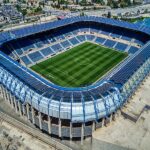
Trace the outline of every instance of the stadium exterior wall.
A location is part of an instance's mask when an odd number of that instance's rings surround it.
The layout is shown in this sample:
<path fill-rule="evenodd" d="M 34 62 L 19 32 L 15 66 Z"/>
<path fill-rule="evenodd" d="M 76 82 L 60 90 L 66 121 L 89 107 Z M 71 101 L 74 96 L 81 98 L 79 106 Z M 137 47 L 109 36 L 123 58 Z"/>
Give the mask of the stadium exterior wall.
<path fill-rule="evenodd" d="M 70 104 L 61 104 L 64 106 L 60 109 L 55 108 L 58 104 L 54 103 L 48 104 L 52 107 L 49 110 L 46 103 L 44 108 L 42 103 L 42 105 L 38 103 L 39 98 L 41 99 L 45 99 L 45 97 L 39 95 L 34 91 L 28 87 L 24 84 L 2 67 L 0 67 L 0 94 L 4 99 L 6 101 L 22 116 L 26 116 L 30 121 L 42 130 L 52 135 L 56 135 L 61 138 L 66 137 L 71 138 L 81 137 L 81 141 L 85 136 L 91 136 L 93 131 L 98 127 L 102 127 L 116 117 L 115 116 L 118 109 L 121 109 L 122 105 L 124 105 L 126 101 L 130 98 L 144 78 L 149 74 L 150 70 L 150 59 L 148 59 L 133 75 L 124 85 L 120 91 L 116 88 L 114 88 L 115 92 L 111 93 L 103 99 L 105 101 L 108 108 L 109 112 L 103 111 L 95 113 L 96 112 L 92 112 L 92 115 L 89 115 L 85 116 L 86 120 L 83 120 L 84 117 L 82 113 L 76 114 L 74 120 L 71 120 L 71 111 L 72 109 Z M 69 125 L 65 126 L 61 124 L 65 118 L 69 120 Z M 115 102 L 115 106 L 111 106 L 107 103 L 110 99 Z M 74 127 L 75 119 L 78 119 L 79 126 Z M 53 118 L 58 118 L 58 123 L 52 123 Z M 87 108 L 92 107 L 91 102 L 85 104 L 85 108 L 87 104 Z M 77 107 L 81 108 L 82 104 L 79 103 L 72 107 Z M 87 125 L 88 119 L 93 123 Z M 61 111 L 64 107 L 67 112 Z M 46 121 L 44 118 L 45 114 L 47 117 Z M 96 117 L 99 119 L 96 121 Z M 73 118 L 73 113 L 72 116 Z"/>
<path fill-rule="evenodd" d="M 120 84 L 116 84 L 119 82 L 113 82 L 113 78 L 111 78 L 111 73 L 107 79 L 94 85 L 89 88 L 95 89 L 112 82 L 111 86 L 111 90 L 106 88 L 105 94 L 98 93 L 101 98 L 96 97 L 92 96 L 92 100 L 86 102 L 81 96 L 81 102 L 74 102 L 73 98 L 69 98 L 68 102 L 57 101 L 50 97 L 49 98 L 44 95 L 45 93 L 41 94 L 38 92 L 38 88 L 36 88 L 27 82 L 29 77 L 34 76 L 34 79 L 38 80 L 37 76 L 31 73 L 27 69 L 16 63 L 10 58 L 0 51 L 0 59 L 2 63 L 0 63 L 0 96 L 11 105 L 12 108 L 15 108 L 16 112 L 23 116 L 28 118 L 29 120 L 43 131 L 51 135 L 54 135 L 58 137 L 63 138 L 63 137 L 72 139 L 75 138 L 81 138 L 81 142 L 84 138 L 84 137 L 91 136 L 93 131 L 100 127 L 106 125 L 116 118 L 116 112 L 120 112 L 121 109 L 132 96 L 140 84 L 149 73 L 150 71 L 150 60 L 149 53 L 147 57 L 141 57 L 141 51 L 148 52 L 150 44 L 148 41 L 147 44 L 123 63 L 117 68 L 113 70 L 112 74 L 114 74 L 119 70 L 125 66 L 131 60 L 139 54 L 140 56 L 136 62 L 138 67 L 134 68 L 134 75 L 133 73 Z M 39 32 L 39 30 L 45 31 L 51 28 L 56 28 L 68 24 L 80 21 L 92 21 L 96 22 L 98 21 L 105 24 L 110 24 L 118 27 L 119 26 L 131 29 L 132 30 L 142 32 L 148 35 L 150 30 L 146 28 L 143 28 L 139 30 L 138 26 L 132 25 L 134 24 L 124 23 L 114 20 L 109 20 L 102 18 L 88 17 L 70 19 L 62 20 L 62 22 L 57 22 L 36 26 L 34 28 L 30 27 L 31 30 L 22 29 L 13 31 L 10 37 L 10 33 L 1 33 L 2 35 L 0 40 L 0 44 L 16 38 L 16 39 L 22 37 Z M 21 69 L 22 76 L 27 72 L 30 76 L 25 75 L 25 79 L 20 78 L 17 74 L 17 69 Z M 53 86 L 57 92 L 61 92 L 66 89 L 63 87 L 56 89 L 57 85 Z M 15 65 L 16 70 L 16 74 L 8 67 Z M 47 82 L 44 82 L 40 79 L 43 85 L 49 86 Z M 84 91 L 88 90 L 87 86 L 82 88 L 83 92 Z M 70 92 L 76 92 L 73 90 L 67 89 Z M 78 91 L 79 93 L 81 89 L 79 87 Z M 35 84 L 38 86 L 39 82 Z M 140 58 L 143 61 L 139 61 Z M 123 77 L 122 73 L 121 75 L 122 79 Z"/>

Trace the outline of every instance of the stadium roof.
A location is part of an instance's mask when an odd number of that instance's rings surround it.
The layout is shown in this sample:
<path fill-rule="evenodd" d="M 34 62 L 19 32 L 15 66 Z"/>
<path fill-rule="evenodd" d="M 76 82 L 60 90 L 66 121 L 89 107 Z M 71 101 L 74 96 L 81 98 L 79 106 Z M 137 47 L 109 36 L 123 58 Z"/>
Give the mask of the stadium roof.
<path fill-rule="evenodd" d="M 145 26 L 141 28 L 140 29 L 140 25 L 118 20 L 105 18 L 92 16 L 83 16 L 81 17 L 80 16 L 76 17 L 68 18 L 57 21 L 45 23 L 39 24 L 35 24 L 31 26 L 21 28 L 12 30 L 10 31 L 1 32 L 0 35 L 0 45 L 5 42 L 9 41 L 13 39 L 17 39 L 23 37 L 37 33 L 52 29 L 62 26 L 63 26 L 74 23 L 82 21 L 90 21 L 95 22 L 102 23 L 110 25 L 115 26 L 126 28 L 137 31 L 143 32 L 150 35 L 150 28 L 149 28 Z"/>

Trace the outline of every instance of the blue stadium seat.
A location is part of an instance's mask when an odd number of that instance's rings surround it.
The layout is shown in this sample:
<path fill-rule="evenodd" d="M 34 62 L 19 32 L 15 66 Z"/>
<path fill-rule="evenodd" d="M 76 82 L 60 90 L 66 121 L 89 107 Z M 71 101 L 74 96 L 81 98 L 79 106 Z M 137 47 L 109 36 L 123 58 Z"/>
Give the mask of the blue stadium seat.
<path fill-rule="evenodd" d="M 59 43 L 57 44 L 51 46 L 51 47 L 55 52 L 59 52 L 59 51 L 63 50 L 63 49 Z"/>
<path fill-rule="evenodd" d="M 39 48 L 40 48 L 44 46 L 44 43 L 39 39 L 37 39 L 35 43 L 34 43 L 38 49 Z"/>
<path fill-rule="evenodd" d="M 137 39 L 136 40 L 135 38 L 134 43 L 138 43 L 136 44 L 143 46 L 145 44 L 143 42 Z"/>
<path fill-rule="evenodd" d="M 44 56 L 47 56 L 54 53 L 51 49 L 52 48 L 49 47 L 42 49 L 41 52 Z"/>
<path fill-rule="evenodd" d="M 127 36 L 122 35 L 121 38 L 122 39 L 127 41 L 131 41 L 133 39 Z"/>
<path fill-rule="evenodd" d="M 12 43 L 13 42 L 9 43 L 8 42 L 8 47 L 11 47 L 9 48 L 17 52 L 18 55 L 22 55 L 23 53 L 22 48 L 21 50 L 20 44 L 19 46 L 16 42 Z"/>
<path fill-rule="evenodd" d="M 112 48 L 116 43 L 116 41 L 114 41 L 107 39 L 105 43 L 103 44 L 106 46 Z"/>
<path fill-rule="evenodd" d="M 121 43 L 119 41 L 115 47 L 115 49 L 123 51 L 125 51 L 128 46 L 127 44 Z"/>
<path fill-rule="evenodd" d="M 64 40 L 66 41 L 61 42 L 61 45 L 65 48 L 67 48 L 71 46 L 71 44 L 67 41 L 69 40 Z"/>
<path fill-rule="evenodd" d="M 140 66 L 141 66 L 146 59 L 149 58 L 150 54 L 149 48 L 150 50 L 150 44 L 144 48 L 137 56 L 130 60 L 130 62 L 129 62 L 116 73 L 109 79 L 115 82 L 115 83 L 124 84 L 131 76 L 139 67 Z"/>
<path fill-rule="evenodd" d="M 28 55 L 33 62 L 36 62 L 44 58 L 43 57 L 38 51 L 33 53 L 28 54 Z"/>
<path fill-rule="evenodd" d="M 72 38 L 68 40 L 74 45 L 78 44 L 79 42 L 76 38 Z"/>
<path fill-rule="evenodd" d="M 81 42 L 85 41 L 85 35 L 79 35 L 78 34 L 77 39 Z"/>
<path fill-rule="evenodd" d="M 86 39 L 90 41 L 93 41 L 95 37 L 94 35 L 86 35 Z"/>
<path fill-rule="evenodd" d="M 21 60 L 27 65 L 31 64 L 31 62 L 26 56 L 22 56 L 24 57 L 21 57 Z"/>
<path fill-rule="evenodd" d="M 106 39 L 98 37 L 97 37 L 95 41 L 95 42 L 99 44 L 103 44 Z"/>
<path fill-rule="evenodd" d="M 138 48 L 133 46 L 132 45 L 128 51 L 128 53 L 134 54 L 134 53 L 138 51 Z"/>

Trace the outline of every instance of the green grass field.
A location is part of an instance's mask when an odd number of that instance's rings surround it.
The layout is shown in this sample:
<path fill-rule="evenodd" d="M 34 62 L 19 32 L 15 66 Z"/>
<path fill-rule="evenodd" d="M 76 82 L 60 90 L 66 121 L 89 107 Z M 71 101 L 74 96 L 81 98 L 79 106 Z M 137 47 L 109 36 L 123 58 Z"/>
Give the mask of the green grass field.
<path fill-rule="evenodd" d="M 86 42 L 69 50 L 63 53 L 57 55 L 42 62 L 31 67 L 34 71 L 40 74 L 47 79 L 56 84 L 61 86 L 68 87 L 80 87 L 84 86 L 89 85 L 95 82 L 99 79 L 107 72 L 115 66 L 120 62 L 126 57 L 127 57 L 127 53 L 125 53 L 117 51 L 88 42 Z"/>

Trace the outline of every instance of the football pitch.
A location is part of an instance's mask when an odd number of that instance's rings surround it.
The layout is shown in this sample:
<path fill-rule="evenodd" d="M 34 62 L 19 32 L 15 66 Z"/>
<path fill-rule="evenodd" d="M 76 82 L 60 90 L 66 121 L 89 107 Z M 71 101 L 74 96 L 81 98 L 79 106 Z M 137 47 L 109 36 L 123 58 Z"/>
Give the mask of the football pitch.
<path fill-rule="evenodd" d="M 116 51 L 112 49 L 100 46 L 100 45 L 95 44 L 88 42 L 83 43 L 69 50 L 55 56 L 37 64 L 31 67 L 31 69 L 38 73 L 47 79 L 56 84 L 65 87 L 81 87 L 89 85 L 95 82 L 101 78 L 105 73 L 109 71 L 126 57 L 127 57 L 128 54 L 123 52 Z"/>

